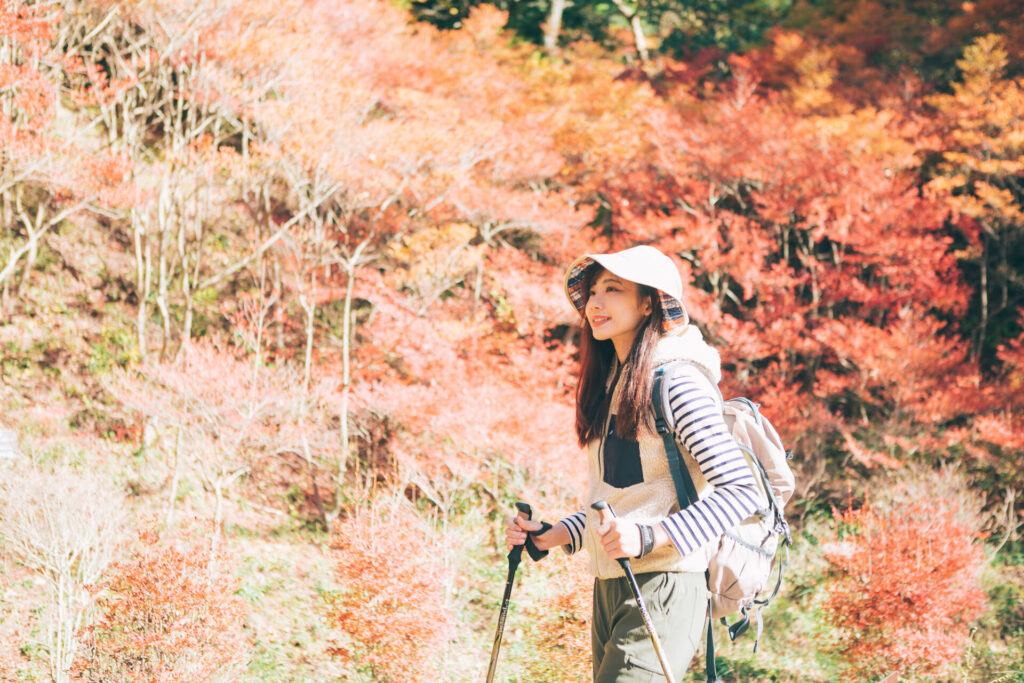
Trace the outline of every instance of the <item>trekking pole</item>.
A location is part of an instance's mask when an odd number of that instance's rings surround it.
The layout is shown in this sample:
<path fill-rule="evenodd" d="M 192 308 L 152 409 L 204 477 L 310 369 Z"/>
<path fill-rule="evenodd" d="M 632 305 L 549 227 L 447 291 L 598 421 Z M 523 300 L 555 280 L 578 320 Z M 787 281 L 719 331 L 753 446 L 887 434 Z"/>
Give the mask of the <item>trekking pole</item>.
<path fill-rule="evenodd" d="M 507 554 L 509 569 L 496 632 L 493 644 L 486 683 L 492 683 L 494 676 L 503 632 L 516 570 L 519 564 L 524 545 L 516 545 Z M 532 509 L 527 503 L 517 502 L 515 506 L 518 511 L 518 516 L 528 520 L 532 517 Z"/>
<path fill-rule="evenodd" d="M 650 616 L 642 597 L 628 558 L 618 558 L 618 562 L 624 571 L 642 618 L 644 624 L 647 630 L 666 679 L 671 683 L 676 683 L 677 679 L 673 677 L 670 666 Z M 598 512 L 602 524 L 609 522 L 615 518 L 614 512 L 609 504 L 603 499 L 592 504 L 591 508 Z"/>

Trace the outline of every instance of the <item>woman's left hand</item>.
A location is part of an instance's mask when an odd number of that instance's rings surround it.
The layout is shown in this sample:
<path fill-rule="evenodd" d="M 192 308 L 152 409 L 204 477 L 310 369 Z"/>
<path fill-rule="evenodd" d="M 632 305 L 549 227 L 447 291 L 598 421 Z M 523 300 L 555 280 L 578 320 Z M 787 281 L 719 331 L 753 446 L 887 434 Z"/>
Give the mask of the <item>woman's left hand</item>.
<path fill-rule="evenodd" d="M 637 524 L 616 518 L 598 527 L 597 531 L 600 537 L 604 550 L 612 559 L 625 558 L 635 558 L 639 556 L 642 548 L 639 528 Z"/>

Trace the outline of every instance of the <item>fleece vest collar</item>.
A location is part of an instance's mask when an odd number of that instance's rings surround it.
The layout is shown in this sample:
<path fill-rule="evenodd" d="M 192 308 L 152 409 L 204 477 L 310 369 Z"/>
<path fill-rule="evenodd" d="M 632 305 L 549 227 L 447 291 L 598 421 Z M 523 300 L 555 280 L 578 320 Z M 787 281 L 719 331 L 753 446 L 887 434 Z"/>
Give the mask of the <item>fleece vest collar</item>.
<path fill-rule="evenodd" d="M 656 366 L 679 360 L 685 360 L 698 366 L 702 373 L 717 385 L 721 379 L 721 361 L 718 351 L 705 342 L 699 329 L 692 324 L 685 327 L 680 333 L 662 338 L 656 348 L 654 362 Z"/>

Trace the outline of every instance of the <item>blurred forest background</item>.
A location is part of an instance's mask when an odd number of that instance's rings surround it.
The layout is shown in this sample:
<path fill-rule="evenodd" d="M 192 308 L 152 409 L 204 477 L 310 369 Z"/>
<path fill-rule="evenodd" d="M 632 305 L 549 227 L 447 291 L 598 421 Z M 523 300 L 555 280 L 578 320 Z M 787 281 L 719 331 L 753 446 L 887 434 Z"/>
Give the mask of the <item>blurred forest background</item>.
<path fill-rule="evenodd" d="M 756 656 L 749 635 L 729 645 L 719 634 L 719 669 L 728 680 L 1024 681 L 1024 546 L 1020 540 L 1024 463 L 1024 23 L 1017 0 L 506 0 L 491 3 L 466 0 L 0 0 L 0 677 L 5 681 L 482 681 L 507 569 L 499 522 L 521 498 L 550 522 L 581 507 L 585 468 L 572 431 L 576 321 L 560 289 L 565 266 L 579 254 L 654 243 L 679 263 L 691 315 L 724 357 L 724 393 L 758 400 L 794 450 L 798 490 L 788 509 L 795 536 L 785 583 Z M 497 675 L 500 681 L 589 681 L 589 582 L 583 561 L 557 554 L 520 568 Z"/>

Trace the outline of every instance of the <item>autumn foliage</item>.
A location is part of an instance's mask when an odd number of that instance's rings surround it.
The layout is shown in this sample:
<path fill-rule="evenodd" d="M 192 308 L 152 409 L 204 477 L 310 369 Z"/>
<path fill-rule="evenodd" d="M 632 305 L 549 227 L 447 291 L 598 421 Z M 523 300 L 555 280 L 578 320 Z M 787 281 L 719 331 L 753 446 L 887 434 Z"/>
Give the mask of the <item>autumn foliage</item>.
<path fill-rule="evenodd" d="M 590 650 L 591 606 L 593 580 L 583 563 L 573 563 L 567 567 L 558 567 L 555 571 L 566 573 L 557 580 L 558 589 L 537 604 L 535 613 L 530 615 L 537 627 L 537 633 L 530 670 L 530 677 L 539 680 L 559 680 L 565 683 L 586 683 L 592 680 L 593 672 L 588 654 Z"/>
<path fill-rule="evenodd" d="M 80 681 L 166 682 L 188 680 L 202 681 L 234 680 L 240 667 L 245 661 L 248 648 L 240 629 L 244 612 L 244 603 L 235 593 L 238 586 L 231 557 L 221 548 L 210 548 L 208 539 L 194 539 L 180 546 L 161 540 L 154 532 L 140 533 L 140 549 L 129 559 L 115 564 L 106 580 L 93 587 L 99 618 L 81 634 L 82 648 L 74 669 Z"/>
<path fill-rule="evenodd" d="M 572 434 L 577 318 L 561 292 L 564 269 L 578 255 L 652 243 L 670 255 L 683 274 L 685 306 L 723 360 L 723 392 L 760 401 L 794 451 L 797 509 L 811 521 L 842 501 L 851 479 L 889 488 L 893 471 L 957 461 L 998 521 L 959 526 L 938 507 L 890 515 L 873 506 L 839 515 L 828 609 L 853 671 L 939 671 L 964 649 L 963 623 L 979 613 L 974 533 L 999 525 L 1012 545 L 1024 479 L 1024 36 L 1014 0 L 723 4 L 713 0 L 608 3 L 348 0 L 0 0 L 0 427 L 17 430 L 37 461 L 57 457 L 59 440 L 94 441 L 133 510 L 157 511 L 170 530 L 187 511 L 214 520 L 218 530 L 298 528 L 332 536 L 340 590 L 330 604 L 332 624 L 346 631 L 332 665 L 382 679 L 425 678 L 454 621 L 484 622 L 476 602 L 456 607 L 442 585 L 474 562 L 501 562 L 490 534 L 443 568 L 429 560 L 419 517 L 442 520 L 438 543 L 454 543 L 451 529 L 496 520 L 516 497 L 553 511 L 578 510 L 586 467 Z M 179 610 L 145 575 L 200 561 L 154 540 L 110 574 L 82 672 L 185 670 L 182 649 L 131 623 L 116 616 Z M 552 596 L 533 636 L 549 663 L 522 664 L 540 679 L 581 678 L 586 592 L 576 574 L 571 589 Z M 900 548 L 958 596 L 963 612 L 945 613 L 900 560 Z M 187 648 L 205 672 L 232 665 L 205 653 L 210 644 Z M 963 554 L 956 572 L 928 564 L 944 552 Z M 880 567 L 905 583 L 868 581 Z M 945 533 L 926 533 L 927 516 Z"/>
<path fill-rule="evenodd" d="M 340 643 L 334 653 L 343 660 L 368 669 L 376 681 L 436 681 L 437 658 L 447 642 L 454 622 L 446 601 L 446 569 L 435 559 L 436 544 L 429 529 L 404 505 L 382 505 L 366 510 L 359 516 L 337 521 L 332 538 L 332 552 L 341 588 L 340 592 L 330 598 L 329 618 L 354 640 L 350 643 Z"/>
<path fill-rule="evenodd" d="M 976 532 L 966 528 L 953 509 L 937 500 L 882 512 L 868 506 L 836 513 L 834 534 L 824 548 L 832 573 L 822 610 L 832 630 L 830 639 L 832 651 L 844 662 L 849 680 L 875 678 L 893 671 L 934 675 L 943 673 L 945 667 L 960 660 L 969 643 L 969 623 L 984 611 L 986 599 L 978 584 L 978 575 L 984 559 Z"/>

